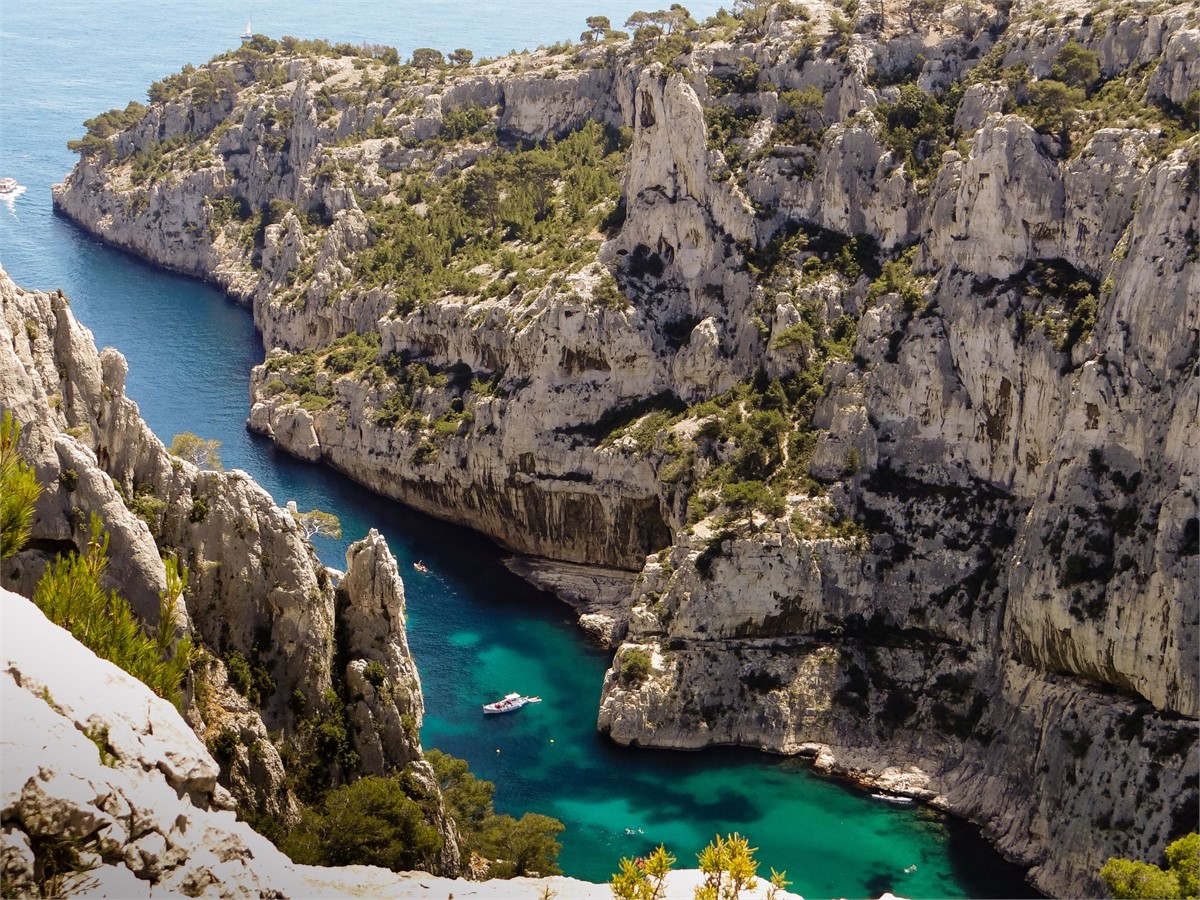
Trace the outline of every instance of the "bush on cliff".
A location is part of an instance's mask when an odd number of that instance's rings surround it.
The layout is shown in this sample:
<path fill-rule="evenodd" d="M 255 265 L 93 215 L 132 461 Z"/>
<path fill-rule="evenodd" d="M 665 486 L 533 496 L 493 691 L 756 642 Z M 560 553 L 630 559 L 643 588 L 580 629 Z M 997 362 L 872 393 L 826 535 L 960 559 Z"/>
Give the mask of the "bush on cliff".
<path fill-rule="evenodd" d="M 883 121 L 882 136 L 884 142 L 901 156 L 910 172 L 917 177 L 929 177 L 940 164 L 941 154 L 948 144 L 955 106 L 942 103 L 939 98 L 923 90 L 914 83 L 901 85 L 899 99 L 894 103 L 880 103 L 874 111 Z"/>
<path fill-rule="evenodd" d="M 620 681 L 624 684 L 630 686 L 636 686 L 642 684 L 649 676 L 653 668 L 652 660 L 647 652 L 638 648 L 633 648 L 625 652 L 621 657 L 619 668 Z"/>
<path fill-rule="evenodd" d="M 222 442 L 218 439 L 204 439 L 191 432 L 184 432 L 174 436 L 172 444 L 168 450 L 171 454 L 191 462 L 199 468 L 221 471 L 223 467 L 219 453 Z"/>
<path fill-rule="evenodd" d="M 18 455 L 17 446 L 21 427 L 13 418 L 11 412 L 6 410 L 0 423 L 0 559 L 9 557 L 20 550 L 26 543 L 30 535 L 34 507 L 41 491 L 33 469 Z"/>
<path fill-rule="evenodd" d="M 554 838 L 565 828 L 559 820 L 529 812 L 518 819 L 508 815 L 496 815 L 492 803 L 495 785 L 471 774 L 465 761 L 434 749 L 427 752 L 426 758 L 436 773 L 448 811 L 458 825 L 464 857 L 473 857 L 486 861 L 486 877 L 495 878 L 562 874 L 556 861 L 562 845 Z"/>
<path fill-rule="evenodd" d="M 125 131 L 137 124 L 147 112 L 147 107 L 135 101 L 130 101 L 124 110 L 114 108 L 84 121 L 88 133 L 81 139 L 66 142 L 69 150 L 80 153 L 82 157 L 86 158 L 111 148 L 108 138 L 115 134 Z"/>
<path fill-rule="evenodd" d="M 618 198 L 627 137 L 594 121 L 561 140 L 481 157 L 467 172 L 430 185 L 421 178 L 412 178 L 406 187 L 408 203 L 378 203 L 367 210 L 372 220 L 372 245 L 356 255 L 352 267 L 360 288 L 387 287 L 396 294 L 396 311 L 405 314 L 445 293 L 469 295 L 488 288 L 478 270 L 480 263 L 492 264 L 507 243 L 514 269 L 498 272 L 490 288 L 502 297 L 519 286 L 526 292 L 538 289 L 555 273 L 566 273 L 592 261 L 598 244 L 587 237 L 598 227 Z M 450 129 L 456 134 L 476 126 L 476 121 L 466 112 L 452 119 Z"/>
<path fill-rule="evenodd" d="M 376 776 L 369 776 L 328 793 L 318 805 L 304 810 L 298 824 L 280 846 L 296 863 L 327 866 L 375 865 L 399 872 L 419 868 L 431 870 L 444 841 L 437 829 L 428 823 L 419 804 L 407 795 L 399 779 Z"/>
<path fill-rule="evenodd" d="M 109 536 L 99 515 L 93 513 L 86 553 L 58 557 L 42 574 L 32 600 L 52 622 L 66 629 L 89 649 L 142 681 L 156 693 L 180 707 L 182 702 L 181 687 L 193 656 L 190 636 L 175 643 L 176 605 L 186 589 L 187 571 L 173 556 L 166 559 L 166 590 L 161 596 L 159 623 L 152 637 L 146 633 L 125 599 L 113 591 L 106 595 L 100 584 L 108 564 Z M 16 451 L 21 428 L 6 409 L 0 422 L 0 559 L 17 553 L 29 539 L 34 506 L 42 489 L 31 466 Z"/>
<path fill-rule="evenodd" d="M 1165 852 L 1168 868 L 1164 870 L 1156 865 L 1140 861 L 1111 857 L 1102 868 L 1100 874 L 1112 895 L 1117 898 L 1196 898 L 1200 890 L 1200 834 L 1193 832 L 1168 845 Z"/>
<path fill-rule="evenodd" d="M 92 514 L 90 536 L 85 553 L 58 557 L 38 583 L 33 600 L 49 619 L 64 628 L 96 654 L 112 662 L 143 682 L 160 696 L 181 707 L 181 687 L 192 659 L 192 644 L 188 636 L 175 645 L 175 608 L 186 587 L 186 571 L 172 557 L 167 560 L 167 589 L 161 596 L 160 621 L 152 637 L 148 635 L 124 598 L 113 591 L 106 594 L 101 585 L 108 562 L 109 537 L 98 514 Z"/>

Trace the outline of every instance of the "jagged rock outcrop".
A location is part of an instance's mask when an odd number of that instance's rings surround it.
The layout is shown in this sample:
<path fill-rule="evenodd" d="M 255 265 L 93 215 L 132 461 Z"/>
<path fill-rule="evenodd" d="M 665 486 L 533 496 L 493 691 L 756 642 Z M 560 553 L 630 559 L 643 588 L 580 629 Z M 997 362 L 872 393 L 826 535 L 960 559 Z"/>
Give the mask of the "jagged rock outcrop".
<path fill-rule="evenodd" d="M 84 160 L 55 192 L 55 206 L 100 235 L 166 265 L 185 265 L 251 301 L 271 356 L 253 375 L 251 426 L 305 459 L 322 459 L 383 494 L 473 527 L 524 553 L 641 572 L 630 597 L 588 624 L 607 641 L 629 631 L 603 687 L 599 725 L 619 742 L 684 748 L 724 742 L 816 756 L 816 764 L 912 793 L 973 819 L 1050 894 L 1099 891 L 1095 873 L 1108 855 L 1154 858 L 1198 813 L 1197 538 L 1198 381 L 1197 162 L 1195 12 L 1180 2 L 1109 10 L 974 5 L 906 34 L 878 34 L 864 9 L 851 36 L 820 6 L 809 21 L 777 10 L 758 29 L 693 31 L 671 43 L 596 46 L 571 54 L 503 60 L 426 85 L 372 94 L 347 60 L 283 60 L 289 82 L 268 89 L 237 69 L 219 148 L 198 171 L 141 184 L 119 137 L 105 167 Z M 510 141 L 588 134 L 592 177 L 613 147 L 582 122 L 625 127 L 621 187 L 570 206 L 573 180 Z M 496 196 L 539 196 L 531 180 L 504 181 L 489 133 L 560 196 L 526 224 Z M 471 220 L 442 257 L 413 236 L 432 218 L 452 230 L 455 215 Z M 185 222 L 195 223 L 196 256 L 172 257 Z M 188 219 L 212 170 L 207 218 Z M 566 235 L 585 251 L 575 258 L 547 251 Z M 317 101 L 316 72 L 344 87 Z M 380 64 L 359 62 L 377 80 L 404 79 Z M 399 264 L 419 253 L 431 264 L 399 275 Z M 246 201 L 243 223 L 213 214 Z M 296 204 L 268 225 L 271 199 Z M 510 230 L 486 247 L 475 235 Z"/>
<path fill-rule="evenodd" d="M 145 622 L 157 625 L 166 578 L 161 553 L 174 553 L 188 568 L 188 589 L 177 609 L 178 627 L 192 632 L 203 651 L 185 712 L 197 733 L 213 744 L 222 738 L 226 753 L 222 776 L 247 814 L 287 825 L 298 810 L 272 730 L 287 740 L 304 741 L 305 719 L 330 712 L 334 683 L 346 683 L 352 716 L 365 729 L 358 739 L 370 752 L 369 772 L 395 771 L 409 764 L 424 766 L 418 736 L 422 706 L 420 684 L 404 631 L 403 586 L 385 541 L 375 532 L 349 550 L 347 580 L 336 588 L 294 519 L 243 472 L 206 471 L 170 454 L 140 418 L 136 404 L 124 396 L 125 360 L 112 348 L 98 354 L 89 332 L 74 319 L 65 296 L 21 290 L 0 270 L 0 405 L 22 423 L 21 447 L 43 486 L 28 549 L 3 563 L 3 582 L 29 595 L 52 553 L 74 551 L 87 543 L 90 515 L 99 514 L 111 538 L 108 585 L 121 593 Z M 443 814 L 438 822 L 445 839 L 441 871 L 455 872 L 459 863 L 455 828 Z M 234 664 L 266 674 L 269 688 L 256 681 L 254 699 L 230 674 Z M 385 666 L 387 680 L 365 690 L 356 680 L 365 665 L 376 658 Z M 352 661 L 346 673 L 331 672 L 336 652 Z M 337 621 L 345 624 L 341 647 L 334 647 Z"/>
<path fill-rule="evenodd" d="M 337 587 L 339 617 L 355 656 L 347 664 L 345 677 L 352 694 L 362 696 L 351 713 L 359 743 L 357 749 L 364 760 L 364 771 L 381 775 L 389 765 L 400 765 L 421 757 L 417 735 L 424 709 L 417 670 L 407 644 L 405 629 L 405 599 L 397 565 L 383 537 L 373 529 L 366 538 L 352 545 L 347 552 L 347 570 Z M 383 665 L 382 677 L 366 670 L 371 663 Z"/>
<path fill-rule="evenodd" d="M 233 813 L 233 800 L 217 783 L 220 767 L 170 703 L 112 664 L 97 657 L 44 617 L 29 600 L 0 588 L 0 613 L 6 626 L 0 636 L 0 707 L 3 711 L 0 785 L 0 871 L 6 891 L 16 896 L 38 896 L 42 890 L 96 896 L 145 897 L 167 895 L 239 897 L 438 897 L 464 895 L 505 900 L 548 896 L 594 900 L 611 896 L 610 887 L 562 877 L 476 882 L 362 866 L 320 868 L 295 864 Z M 681 870 L 669 878 L 665 897 L 677 900 L 690 896 L 700 873 Z M 763 897 L 765 887 L 746 895 Z"/>

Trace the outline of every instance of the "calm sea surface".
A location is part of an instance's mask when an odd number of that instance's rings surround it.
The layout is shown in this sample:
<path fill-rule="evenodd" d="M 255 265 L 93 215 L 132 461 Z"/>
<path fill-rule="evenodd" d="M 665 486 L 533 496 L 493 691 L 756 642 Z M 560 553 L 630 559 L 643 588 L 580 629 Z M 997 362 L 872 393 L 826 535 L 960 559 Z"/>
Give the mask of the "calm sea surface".
<path fill-rule="evenodd" d="M 638 5 L 614 0 L 462 3 L 445 0 L 328 3 L 300 0 L 225 3 L 167 0 L 156 3 L 0 0 L 0 176 L 13 176 L 28 189 L 11 204 L 0 203 L 0 263 L 23 287 L 64 290 L 100 345 L 117 346 L 131 361 L 127 389 L 161 439 L 186 430 L 222 440 L 225 465 L 248 470 L 281 504 L 290 499 L 338 513 L 347 542 L 378 526 L 387 536 L 406 576 L 412 645 L 421 671 L 428 707 L 423 742 L 467 759 L 476 773 L 497 783 L 496 806 L 505 812 L 538 811 L 566 822 L 561 863 L 567 874 L 605 881 L 622 855 L 638 855 L 662 841 L 687 865 L 716 831 L 749 834 L 764 865 L 787 870 L 797 892 L 810 897 L 875 897 L 887 889 L 908 897 L 1020 896 L 1027 888 L 970 829 L 927 812 L 875 803 L 855 789 L 813 776 L 797 762 L 732 750 L 688 754 L 621 750 L 595 735 L 597 697 L 609 656 L 583 642 L 566 607 L 506 573 L 501 552 L 485 540 L 378 499 L 335 473 L 289 459 L 246 431 L 248 371 L 264 355 L 248 313 L 208 286 L 162 272 L 101 245 L 51 213 L 50 187 L 75 161 L 64 142 L 81 134 L 83 119 L 143 96 L 151 81 L 235 46 L 248 18 L 261 33 L 394 45 L 407 55 L 414 47 L 471 48 L 479 58 L 578 36 L 588 15 L 605 14 L 618 26 Z M 541 695 L 546 702 L 509 717 L 482 720 L 478 705 L 511 690 Z M 345 542 L 324 541 L 319 548 L 327 564 L 342 565 Z M 697 17 L 711 14 L 716 2 L 690 4 Z M 430 568 L 423 576 L 410 567 L 419 558 Z"/>

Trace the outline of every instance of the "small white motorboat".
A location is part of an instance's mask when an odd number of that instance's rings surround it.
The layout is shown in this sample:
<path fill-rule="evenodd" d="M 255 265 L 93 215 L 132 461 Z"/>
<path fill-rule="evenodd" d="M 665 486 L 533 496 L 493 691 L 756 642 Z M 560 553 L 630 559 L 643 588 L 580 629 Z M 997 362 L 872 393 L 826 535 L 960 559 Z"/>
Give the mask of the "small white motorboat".
<path fill-rule="evenodd" d="M 909 804 L 913 803 L 913 798 L 905 796 L 891 794 L 877 793 L 870 794 L 871 799 L 898 804 Z"/>
<path fill-rule="evenodd" d="M 511 712 L 519 709 L 528 704 L 541 702 L 541 697 L 525 696 L 518 693 L 509 693 L 502 699 L 493 703 L 482 705 L 484 715 L 491 715 Z"/>
<path fill-rule="evenodd" d="M 0 178 L 0 194 L 10 194 L 16 192 L 20 186 L 16 179 L 9 177 Z"/>

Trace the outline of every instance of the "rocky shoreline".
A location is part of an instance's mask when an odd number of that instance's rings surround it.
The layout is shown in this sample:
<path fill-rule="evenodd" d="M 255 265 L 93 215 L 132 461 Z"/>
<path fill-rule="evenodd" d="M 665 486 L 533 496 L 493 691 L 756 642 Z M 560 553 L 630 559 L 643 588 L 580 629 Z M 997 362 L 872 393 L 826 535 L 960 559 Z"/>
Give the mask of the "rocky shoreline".
<path fill-rule="evenodd" d="M 250 304 L 270 355 L 253 375 L 250 426 L 300 458 L 324 461 L 386 496 L 474 528 L 523 554 L 636 573 L 629 595 L 586 614 L 589 633 L 620 645 L 605 683 L 597 725 L 621 744 L 690 748 L 725 743 L 816 756 L 818 766 L 924 799 L 971 820 L 1044 891 L 1058 896 L 1094 892 L 1106 856 L 1153 858 L 1195 818 L 1199 784 L 1196 590 L 1198 338 L 1195 173 L 1200 141 L 1181 111 L 1200 88 L 1197 17 L 1187 4 L 1151 3 L 1081 15 L 1071 4 L 1015 5 L 965 24 L 935 18 L 908 34 L 861 19 L 845 31 L 831 10 L 688 30 L 683 42 L 659 38 L 513 57 L 429 78 L 373 59 L 263 45 L 229 55 L 202 71 L 228 74 L 225 91 L 201 102 L 193 84 L 145 110 L 55 187 L 55 208 L 110 243 L 214 282 Z M 463 230 L 451 256 L 437 258 L 439 233 L 456 228 L 453 209 L 506 236 L 490 244 Z M 547 580 L 591 600 L 586 573 Z M 1061 89 L 1075 107 L 1049 120 L 1045 98 Z"/>
<path fill-rule="evenodd" d="M 142 897 L 217 893 L 222 896 L 443 898 L 454 895 L 503 900 L 535 900 L 548 894 L 568 900 L 608 900 L 610 887 L 562 877 L 478 881 L 363 866 L 321 867 L 295 864 L 233 813 L 234 801 L 216 784 L 221 767 L 173 707 L 123 671 L 90 653 L 63 630 L 53 625 L 25 598 L 0 588 L 0 612 L 6 625 L 0 640 L 5 727 L 0 743 L 5 762 L 0 797 L 4 820 L 2 870 L 6 887 L 26 896 L 37 890 L 33 846 L 50 838 L 95 845 L 84 861 L 87 869 L 63 878 L 63 891 L 93 896 Z M 698 871 L 673 871 L 665 884 L 664 900 L 690 898 L 702 877 Z M 103 729 L 107 757 L 100 758 L 93 736 Z M 764 898 L 765 885 L 743 896 Z M 778 900 L 795 900 L 796 894 L 781 890 Z"/>

